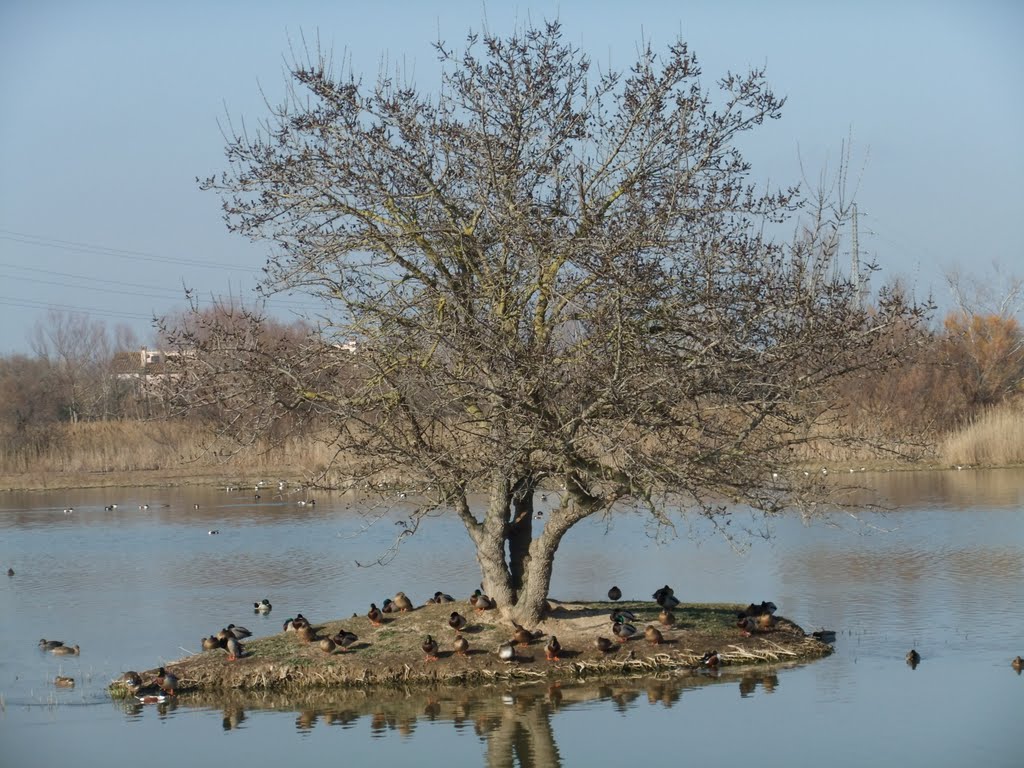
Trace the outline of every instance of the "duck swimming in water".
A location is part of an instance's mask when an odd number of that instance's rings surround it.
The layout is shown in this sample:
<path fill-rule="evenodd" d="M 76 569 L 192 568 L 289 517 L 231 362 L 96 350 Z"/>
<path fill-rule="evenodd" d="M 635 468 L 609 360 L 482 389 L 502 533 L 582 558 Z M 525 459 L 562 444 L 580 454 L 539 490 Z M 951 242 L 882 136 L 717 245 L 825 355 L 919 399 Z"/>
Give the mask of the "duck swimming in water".
<path fill-rule="evenodd" d="M 38 646 L 41 650 L 48 651 L 52 651 L 53 649 L 64 645 L 63 641 L 40 639 Z"/>
<path fill-rule="evenodd" d="M 59 646 L 56 646 L 49 651 L 56 655 L 80 655 L 79 645 L 75 645 L 70 647 L 63 645 Z"/>
<path fill-rule="evenodd" d="M 254 611 L 262 614 L 266 614 L 270 613 L 272 609 L 272 606 L 268 599 L 264 599 L 259 602 L 254 603 Z"/>
<path fill-rule="evenodd" d="M 921 659 L 920 655 L 915 649 L 911 649 L 906 656 L 906 662 L 911 668 L 915 668 L 920 663 Z"/>

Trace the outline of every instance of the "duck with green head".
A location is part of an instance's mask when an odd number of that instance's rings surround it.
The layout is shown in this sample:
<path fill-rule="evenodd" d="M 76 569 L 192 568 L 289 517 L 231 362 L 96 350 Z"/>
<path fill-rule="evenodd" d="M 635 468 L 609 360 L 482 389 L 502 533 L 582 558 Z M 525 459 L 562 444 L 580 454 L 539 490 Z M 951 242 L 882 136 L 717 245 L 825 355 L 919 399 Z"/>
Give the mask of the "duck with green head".
<path fill-rule="evenodd" d="M 439 645 L 432 637 L 431 635 L 427 635 L 421 645 L 423 651 L 428 662 L 436 661 L 439 659 L 438 654 Z"/>
<path fill-rule="evenodd" d="M 157 673 L 155 680 L 156 684 L 166 693 L 174 696 L 180 682 L 174 673 L 167 671 L 164 667 L 160 667 Z"/>

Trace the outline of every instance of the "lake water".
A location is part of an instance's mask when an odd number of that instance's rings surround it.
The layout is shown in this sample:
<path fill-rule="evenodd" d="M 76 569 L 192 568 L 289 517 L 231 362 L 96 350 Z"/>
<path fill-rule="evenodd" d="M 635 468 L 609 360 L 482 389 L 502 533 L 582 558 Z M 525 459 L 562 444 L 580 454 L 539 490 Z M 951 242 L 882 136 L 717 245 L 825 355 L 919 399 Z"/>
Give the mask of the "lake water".
<path fill-rule="evenodd" d="M 1024 470 L 859 474 L 856 479 L 879 490 L 899 511 L 806 524 L 789 517 L 774 521 L 773 537 L 739 553 L 685 518 L 672 538 L 649 528 L 638 514 L 583 522 L 566 536 L 557 557 L 551 594 L 562 599 L 601 599 L 615 582 L 629 598 L 648 599 L 655 588 L 668 582 L 684 601 L 775 601 L 781 614 L 810 629 L 822 627 L 838 631 L 834 656 L 797 668 L 772 667 L 695 678 L 411 692 L 323 692 L 301 698 L 234 696 L 141 707 L 110 701 L 104 687 L 124 670 L 150 668 L 198 650 L 200 638 L 231 622 L 267 635 L 297 611 L 320 621 L 356 613 L 401 589 L 421 603 L 437 589 L 466 597 L 480 580 L 467 535 L 452 515 L 427 521 L 386 566 L 365 566 L 388 554 L 407 502 L 398 498 L 393 510 L 367 515 L 364 502 L 352 496 L 318 497 L 316 506 L 299 506 L 297 493 L 278 498 L 273 482 L 257 501 L 251 489 L 118 489 L 0 494 L 0 766 L 206 765 L 239 758 L 254 766 L 293 760 L 322 764 L 376 761 L 383 765 L 609 765 L 642 760 L 645 767 L 685 763 L 733 766 L 829 765 L 1020 766 L 1024 759 L 1019 723 L 1024 697 L 1024 678 L 1009 667 L 1011 658 L 1024 652 Z M 41 636 L 81 645 L 79 657 L 56 657 L 36 649 Z M 266 596 L 275 606 L 270 616 L 254 615 L 251 605 Z M 76 678 L 73 690 L 53 687 L 57 673 Z M 924 658 L 915 670 L 903 663 L 911 646 Z"/>

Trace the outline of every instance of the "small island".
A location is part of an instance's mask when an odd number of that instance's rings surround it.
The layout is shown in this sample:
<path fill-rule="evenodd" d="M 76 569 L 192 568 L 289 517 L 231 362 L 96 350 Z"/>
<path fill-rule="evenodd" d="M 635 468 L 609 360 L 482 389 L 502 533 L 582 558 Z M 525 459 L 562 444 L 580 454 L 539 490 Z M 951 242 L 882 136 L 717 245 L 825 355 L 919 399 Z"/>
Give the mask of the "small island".
<path fill-rule="evenodd" d="M 708 669 L 704 659 L 710 650 L 718 653 L 713 666 L 788 663 L 819 658 L 832 653 L 832 647 L 788 619 L 774 615 L 770 627 L 749 633 L 737 625 L 737 614 L 745 609 L 741 604 L 681 604 L 672 609 L 674 621 L 670 626 L 659 622 L 662 609 L 654 602 L 564 602 L 550 599 L 551 611 L 537 627 L 527 628 L 534 637 L 525 643 L 514 643 L 514 659 L 506 662 L 498 657 L 499 645 L 514 640 L 515 628 L 495 610 L 477 611 L 466 601 L 428 605 L 408 611 L 384 614 L 378 627 L 364 615 L 322 622 L 310 617 L 316 638 L 309 641 L 290 631 L 243 641 L 245 655 L 232 662 L 221 648 L 205 651 L 165 665 L 178 679 L 178 692 L 301 690 L 341 686 L 354 688 L 392 685 L 484 683 L 502 681 L 572 680 L 600 676 L 635 676 L 667 671 L 696 673 Z M 631 613 L 636 634 L 627 640 L 612 634 L 612 613 Z M 342 628 L 358 637 L 347 649 L 322 650 L 318 639 L 334 637 Z M 459 633 L 448 625 L 453 610 L 466 617 L 467 624 Z M 553 634 L 562 648 L 557 659 L 548 660 L 546 648 Z M 126 697 L 132 692 L 116 682 L 109 687 L 112 697 Z M 644 631 L 650 625 L 662 635 L 661 643 L 649 642 Z M 428 635 L 438 644 L 430 659 L 422 647 Z M 469 643 L 464 653 L 456 652 L 454 644 L 457 633 Z M 600 636 L 612 641 L 610 650 L 600 650 L 595 643 Z M 146 681 L 155 677 L 155 670 L 141 675 Z"/>

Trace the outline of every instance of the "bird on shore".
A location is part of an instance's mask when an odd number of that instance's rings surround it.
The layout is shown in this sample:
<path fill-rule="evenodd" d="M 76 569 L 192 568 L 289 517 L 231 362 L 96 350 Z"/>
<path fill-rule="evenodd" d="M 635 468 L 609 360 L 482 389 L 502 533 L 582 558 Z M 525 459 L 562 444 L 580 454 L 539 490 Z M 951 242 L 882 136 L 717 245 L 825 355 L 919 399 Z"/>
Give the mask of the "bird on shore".
<path fill-rule="evenodd" d="M 286 623 L 285 631 L 296 631 L 305 626 L 309 626 L 310 622 L 300 613 L 293 619 L 289 620 L 291 625 L 289 629 L 287 621 Z"/>
<path fill-rule="evenodd" d="M 615 636 L 620 644 L 626 642 L 631 638 L 636 635 L 637 631 L 635 625 L 622 621 L 615 621 L 612 625 L 612 632 Z"/>
<path fill-rule="evenodd" d="M 511 641 L 505 641 L 499 645 L 497 652 L 499 659 L 507 662 L 514 661 L 516 657 L 515 647 Z"/>
<path fill-rule="evenodd" d="M 227 653 L 227 661 L 234 661 L 244 656 L 244 648 L 238 638 L 230 634 L 219 638 L 219 644 Z"/>
<path fill-rule="evenodd" d="M 221 646 L 220 642 L 217 637 L 210 635 L 210 636 L 203 638 L 201 642 L 204 651 L 219 649 Z"/>
<path fill-rule="evenodd" d="M 382 623 L 382 613 L 375 603 L 371 603 L 370 608 L 367 614 L 368 619 L 373 626 L 379 627 Z"/>
<path fill-rule="evenodd" d="M 344 628 L 340 628 L 332 638 L 338 649 L 346 653 L 351 645 L 352 646 L 358 639 L 356 634 L 346 630 Z"/>
<path fill-rule="evenodd" d="M 248 629 L 242 626 L 238 626 L 233 624 L 229 624 L 226 629 L 235 637 L 240 640 L 251 636 L 252 632 Z"/>
<path fill-rule="evenodd" d="M 668 627 L 674 625 L 676 620 L 675 615 L 670 610 L 663 608 L 659 614 L 659 622 L 664 626 Z"/>
<path fill-rule="evenodd" d="M 328 654 L 332 654 L 336 649 L 337 645 L 332 638 L 324 638 L 319 641 L 319 646 L 322 651 Z"/>
<path fill-rule="evenodd" d="M 678 606 L 680 602 L 674 595 L 674 590 L 666 584 L 666 585 L 654 592 L 652 597 L 660 607 L 670 610 Z"/>
<path fill-rule="evenodd" d="M 644 631 L 645 638 L 651 645 L 659 645 L 663 643 L 664 639 L 662 633 L 652 625 L 647 625 Z"/>
<path fill-rule="evenodd" d="M 636 620 L 635 614 L 630 611 L 622 609 L 623 610 L 616 610 L 610 613 L 610 620 L 614 622 L 618 621 L 627 622 L 632 622 Z"/>
<path fill-rule="evenodd" d="M 413 605 L 410 599 L 406 596 L 404 592 L 398 592 L 393 601 L 396 609 L 399 611 L 406 612 L 413 610 Z"/>
<path fill-rule="evenodd" d="M 389 598 L 383 600 L 381 608 L 382 613 L 391 613 L 395 611 L 395 608 L 393 600 Z"/>
<path fill-rule="evenodd" d="M 454 651 L 460 655 L 465 656 L 468 654 L 469 647 L 469 643 L 462 634 L 457 634 L 454 641 Z"/>
<path fill-rule="evenodd" d="M 468 624 L 467 618 L 457 611 L 453 611 L 450 616 L 448 623 L 451 628 L 457 631 L 463 630 Z"/>
<path fill-rule="evenodd" d="M 271 612 L 272 606 L 268 599 L 265 598 L 259 602 L 254 603 L 254 610 L 259 613 L 263 614 L 267 614 Z"/>
<path fill-rule="evenodd" d="M 615 645 L 611 640 L 602 636 L 595 637 L 595 646 L 601 653 L 609 653 L 615 650 Z"/>
<path fill-rule="evenodd" d="M 64 641 L 52 640 L 40 639 L 38 646 L 41 650 L 48 651 L 52 651 L 53 649 L 64 645 Z"/>
<path fill-rule="evenodd" d="M 762 601 L 759 605 L 754 603 L 749 604 L 747 608 L 740 614 L 748 617 L 757 617 L 765 615 L 774 615 L 778 607 L 773 602 L 767 601 Z"/>
<path fill-rule="evenodd" d="M 113 681 L 116 684 L 126 688 L 133 693 L 137 690 L 142 687 L 143 683 L 141 675 L 135 671 L 131 670 L 123 673 L 120 677 Z"/>
<path fill-rule="evenodd" d="M 488 596 L 477 589 L 470 598 L 471 605 L 479 612 L 494 609 L 496 605 L 495 601 Z"/>
<path fill-rule="evenodd" d="M 517 623 L 513 621 L 514 633 L 513 638 L 520 646 L 524 646 L 528 645 L 535 640 L 542 637 L 543 633 L 539 631 L 534 632 L 529 630 Z"/>
<path fill-rule="evenodd" d="M 301 642 L 307 643 L 312 642 L 317 639 L 317 634 L 315 629 L 308 623 L 296 629 L 296 635 Z"/>
<path fill-rule="evenodd" d="M 164 667 L 160 667 L 157 673 L 155 680 L 156 684 L 166 693 L 174 696 L 179 684 L 179 680 L 175 674 L 164 669 Z"/>
<path fill-rule="evenodd" d="M 437 655 L 439 647 L 437 641 L 433 639 L 431 635 L 427 635 L 421 645 L 426 657 L 426 661 L 437 661 L 439 657 Z"/>
<path fill-rule="evenodd" d="M 560 660 L 560 655 L 562 648 L 560 643 L 555 635 L 551 635 L 548 642 L 545 646 L 545 656 L 548 661 L 555 661 Z"/>
<path fill-rule="evenodd" d="M 609 589 L 608 594 L 608 598 L 612 601 L 616 601 L 620 600 L 622 596 L 622 592 L 618 586 L 614 586 Z"/>
<path fill-rule="evenodd" d="M 451 595 L 438 591 L 434 595 L 428 602 L 432 602 L 436 604 L 449 603 L 455 602 L 455 599 Z"/>
<path fill-rule="evenodd" d="M 906 662 L 913 670 L 919 664 L 921 660 L 921 656 L 915 649 L 911 649 L 906 655 Z"/>
<path fill-rule="evenodd" d="M 76 645 L 69 647 L 65 645 L 61 645 L 50 649 L 50 652 L 56 655 L 80 655 L 80 650 L 78 645 Z"/>

